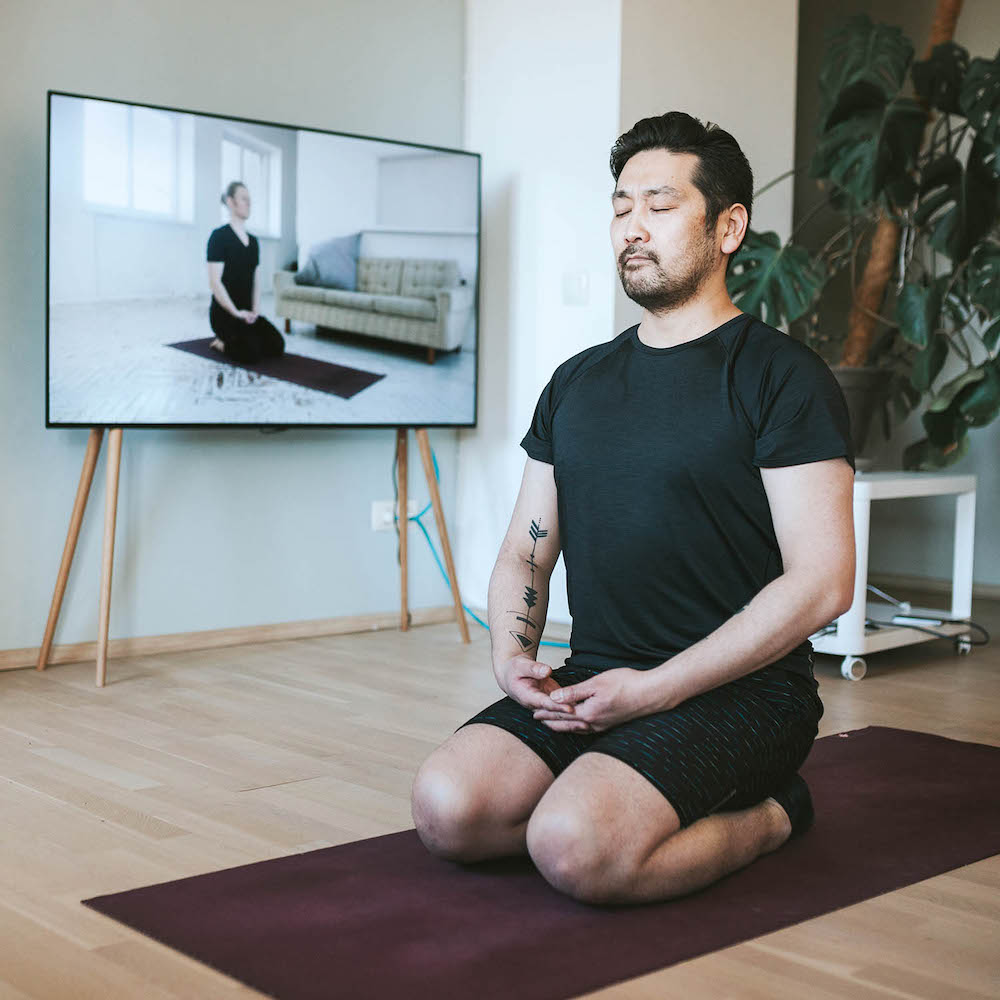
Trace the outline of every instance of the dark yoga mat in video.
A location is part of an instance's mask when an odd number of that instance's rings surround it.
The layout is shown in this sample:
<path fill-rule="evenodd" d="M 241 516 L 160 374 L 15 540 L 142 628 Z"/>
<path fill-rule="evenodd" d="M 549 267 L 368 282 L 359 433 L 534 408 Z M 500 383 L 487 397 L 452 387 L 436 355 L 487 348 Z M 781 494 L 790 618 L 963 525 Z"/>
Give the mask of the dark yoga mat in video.
<path fill-rule="evenodd" d="M 750 939 L 1000 853 L 1000 748 L 889 728 L 871 727 L 818 739 L 802 771 L 812 790 L 817 818 L 812 830 L 710 887 L 681 899 L 640 905 L 593 906 L 575 901 L 549 886 L 526 857 L 461 866 L 431 856 L 411 830 L 87 900 L 89 906 L 280 1000 L 404 997 L 408 999 L 543 1000 L 572 997 Z"/>
<path fill-rule="evenodd" d="M 217 362 L 237 366 L 257 373 L 344 398 L 350 398 L 380 379 L 385 378 L 384 374 L 373 373 L 286 352 L 279 357 L 252 364 L 238 362 L 224 354 L 209 347 L 212 338 L 203 338 L 165 345 Z"/>

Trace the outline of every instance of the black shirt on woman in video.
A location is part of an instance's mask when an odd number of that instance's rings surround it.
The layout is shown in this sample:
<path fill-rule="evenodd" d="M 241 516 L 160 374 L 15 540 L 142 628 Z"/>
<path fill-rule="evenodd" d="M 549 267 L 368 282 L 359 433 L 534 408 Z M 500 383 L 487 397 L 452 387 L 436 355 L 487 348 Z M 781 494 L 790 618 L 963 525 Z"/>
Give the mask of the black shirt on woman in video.
<path fill-rule="evenodd" d="M 759 467 L 789 466 L 842 456 L 854 468 L 848 413 L 843 394 L 828 365 L 813 349 L 748 314 L 741 314 L 701 337 L 669 348 L 653 348 L 639 341 L 636 324 L 609 342 L 590 347 L 560 364 L 540 395 L 530 428 L 520 444 L 530 457 L 553 465 L 572 626 L 568 664 L 598 668 L 652 668 L 713 632 L 784 571 Z M 786 669 L 812 677 L 812 646 L 808 638 L 776 663 Z"/>
<path fill-rule="evenodd" d="M 259 242 L 253 235 L 248 234 L 249 242 L 244 245 L 231 226 L 225 223 L 210 234 L 207 246 L 207 261 L 224 263 L 221 281 L 237 310 L 251 310 L 254 274 L 259 262 Z M 213 310 L 225 310 L 212 296 L 211 306 Z"/>
<path fill-rule="evenodd" d="M 285 345 L 281 333 L 263 316 L 258 316 L 254 323 L 250 324 L 240 317 L 233 316 L 218 302 L 213 293 L 209 314 L 211 328 L 224 345 L 226 355 L 239 363 L 254 364 L 265 358 L 276 357 L 284 352 Z M 237 310 L 253 310 L 253 286 L 256 269 L 259 263 L 259 243 L 251 234 L 245 246 L 229 224 L 214 229 L 209 238 L 207 248 L 207 261 L 224 263 L 221 281 Z"/>

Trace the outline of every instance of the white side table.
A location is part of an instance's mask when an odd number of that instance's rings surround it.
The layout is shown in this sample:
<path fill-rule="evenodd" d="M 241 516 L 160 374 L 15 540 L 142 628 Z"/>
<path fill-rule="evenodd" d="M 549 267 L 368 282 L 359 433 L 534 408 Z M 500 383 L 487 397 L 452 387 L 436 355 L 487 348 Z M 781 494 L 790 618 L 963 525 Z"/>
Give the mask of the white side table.
<path fill-rule="evenodd" d="M 899 619 L 908 617 L 892 604 L 867 601 L 867 584 L 871 501 L 885 499 L 955 495 L 956 501 L 951 610 L 911 607 L 909 616 L 927 617 L 937 621 L 921 623 L 939 633 L 956 636 L 956 649 L 961 653 L 971 652 L 971 643 L 967 625 L 963 624 L 971 615 L 976 485 L 976 476 L 931 472 L 887 471 L 855 474 L 853 506 L 856 550 L 856 570 L 853 605 L 836 620 L 836 631 L 817 632 L 810 640 L 815 652 L 842 655 L 841 672 L 846 679 L 860 680 L 868 669 L 862 656 L 867 653 L 934 640 L 936 636 L 899 624 Z M 866 619 L 897 623 L 899 627 L 866 625 Z"/>

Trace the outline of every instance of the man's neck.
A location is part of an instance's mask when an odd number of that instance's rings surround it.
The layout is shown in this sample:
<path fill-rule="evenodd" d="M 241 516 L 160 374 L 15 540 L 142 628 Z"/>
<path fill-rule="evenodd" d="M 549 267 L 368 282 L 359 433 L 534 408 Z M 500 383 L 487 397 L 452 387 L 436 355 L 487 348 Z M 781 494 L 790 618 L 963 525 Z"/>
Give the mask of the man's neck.
<path fill-rule="evenodd" d="M 701 337 L 743 313 L 733 304 L 724 285 L 713 293 L 699 295 L 674 309 L 656 314 L 644 310 L 638 331 L 639 339 L 648 346 L 656 348 L 672 347 Z"/>

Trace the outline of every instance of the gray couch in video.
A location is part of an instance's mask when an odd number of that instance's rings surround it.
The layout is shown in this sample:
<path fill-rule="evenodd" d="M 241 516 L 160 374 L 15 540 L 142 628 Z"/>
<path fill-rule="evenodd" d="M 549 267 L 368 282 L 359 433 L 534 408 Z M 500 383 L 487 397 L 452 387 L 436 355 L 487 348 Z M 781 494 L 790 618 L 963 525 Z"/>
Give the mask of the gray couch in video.
<path fill-rule="evenodd" d="M 290 331 L 290 320 L 426 347 L 428 362 L 433 363 L 438 351 L 451 351 L 461 347 L 473 315 L 473 289 L 460 281 L 457 262 L 453 260 L 360 257 L 357 262 L 357 290 L 352 290 L 315 284 L 296 283 L 295 271 L 275 272 L 275 312 L 286 319 L 285 330 Z"/>

